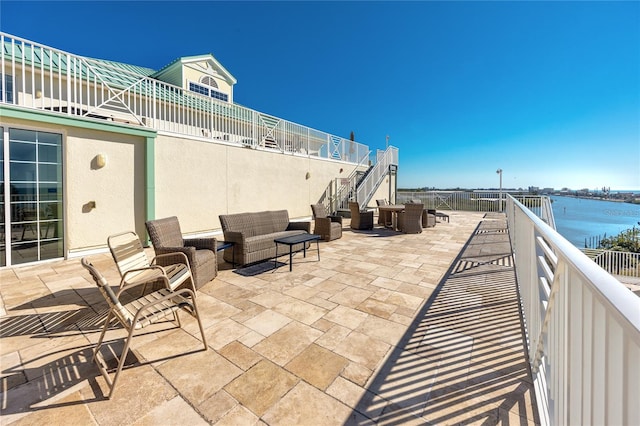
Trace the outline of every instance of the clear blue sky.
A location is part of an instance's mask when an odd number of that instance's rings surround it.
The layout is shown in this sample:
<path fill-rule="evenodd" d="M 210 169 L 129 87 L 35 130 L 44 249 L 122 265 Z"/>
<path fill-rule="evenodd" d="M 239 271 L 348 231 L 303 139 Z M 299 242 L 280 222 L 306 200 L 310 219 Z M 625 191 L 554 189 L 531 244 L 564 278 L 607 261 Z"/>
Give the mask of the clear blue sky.
<path fill-rule="evenodd" d="M 158 69 L 179 57 L 211 53 L 237 78 L 235 101 L 252 108 L 344 137 L 354 131 L 357 140 L 375 149 L 385 148 L 385 135 L 400 151 L 399 187 L 486 188 L 499 186 L 496 169 L 503 168 L 504 187 L 546 187 L 640 189 L 640 2 L 505 2 L 294 2 L 150 1 L 128 2 L 0 1 L 0 30 L 79 55 L 123 62 Z"/>

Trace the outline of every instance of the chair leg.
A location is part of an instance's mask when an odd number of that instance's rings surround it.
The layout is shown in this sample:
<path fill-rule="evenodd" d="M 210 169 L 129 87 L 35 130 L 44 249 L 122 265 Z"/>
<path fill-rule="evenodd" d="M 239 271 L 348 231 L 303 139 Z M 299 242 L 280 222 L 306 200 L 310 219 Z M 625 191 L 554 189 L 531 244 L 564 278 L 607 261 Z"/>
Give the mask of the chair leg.
<path fill-rule="evenodd" d="M 192 306 L 193 304 L 193 312 L 190 314 L 195 317 L 198 323 L 204 347 L 204 350 L 207 350 L 208 348 L 205 335 L 203 326 L 202 324 L 200 315 L 196 304 L 194 299 Z"/>
<path fill-rule="evenodd" d="M 134 332 L 133 326 L 129 331 L 129 333 L 125 341 L 125 344 L 121 355 L 118 364 L 116 371 L 111 384 L 111 388 L 107 399 L 111 399 L 114 393 L 117 381 L 120 373 L 124 365 L 129 349 L 131 340 Z"/>
<path fill-rule="evenodd" d="M 109 311 L 97 343 L 95 348 L 94 348 L 92 360 L 96 361 L 96 356 L 99 351 L 99 350 L 102 345 L 103 340 L 110 323 L 111 318 L 113 317 L 113 312 Z"/>
<path fill-rule="evenodd" d="M 194 301 L 197 296 L 197 291 L 194 278 L 193 279 L 193 274 L 190 278 L 192 290 L 193 290 L 193 295 Z"/>

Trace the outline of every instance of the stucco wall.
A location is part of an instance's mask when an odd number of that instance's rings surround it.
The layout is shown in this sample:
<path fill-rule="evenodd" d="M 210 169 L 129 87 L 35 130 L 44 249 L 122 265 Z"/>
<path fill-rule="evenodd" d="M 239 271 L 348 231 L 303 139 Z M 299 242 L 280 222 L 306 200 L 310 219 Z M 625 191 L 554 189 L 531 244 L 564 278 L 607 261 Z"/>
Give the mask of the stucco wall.
<path fill-rule="evenodd" d="M 114 233 L 131 230 L 135 231 L 140 235 L 145 235 L 144 221 L 145 213 L 144 148 L 144 138 L 111 133 L 71 128 L 65 141 L 65 159 L 64 164 L 67 235 L 67 246 L 71 251 L 96 246 L 104 246 L 108 236 Z M 103 153 L 107 159 L 107 164 L 102 168 L 96 168 L 95 156 Z M 95 200 L 96 208 L 92 209 L 86 204 Z"/>
<path fill-rule="evenodd" d="M 220 229 L 219 214 L 286 209 L 292 219 L 307 218 L 311 215 L 310 204 L 318 201 L 333 178 L 347 176 L 355 166 L 341 162 L 313 159 L 285 154 L 159 135 L 156 141 L 156 217 L 178 216 L 184 233 L 216 231 Z M 311 177 L 306 179 L 307 171 Z"/>
<path fill-rule="evenodd" d="M 286 209 L 292 219 L 308 219 L 311 215 L 310 204 L 318 202 L 333 179 L 350 175 L 355 165 L 342 162 L 304 157 L 163 135 L 158 135 L 155 141 L 155 218 L 177 215 L 184 233 L 220 232 L 219 214 Z M 65 236 L 66 253 L 77 253 L 106 246 L 107 236 L 118 232 L 133 230 L 141 236 L 147 235 L 144 224 L 146 218 L 145 137 L 119 133 L 115 127 L 113 132 L 81 127 L 73 127 L 16 119 L 2 118 L 1 126 L 59 133 L 63 135 L 63 172 Z M 98 154 L 106 155 L 107 165 L 98 169 L 95 159 Z M 97 207 L 88 206 L 93 201 Z"/>

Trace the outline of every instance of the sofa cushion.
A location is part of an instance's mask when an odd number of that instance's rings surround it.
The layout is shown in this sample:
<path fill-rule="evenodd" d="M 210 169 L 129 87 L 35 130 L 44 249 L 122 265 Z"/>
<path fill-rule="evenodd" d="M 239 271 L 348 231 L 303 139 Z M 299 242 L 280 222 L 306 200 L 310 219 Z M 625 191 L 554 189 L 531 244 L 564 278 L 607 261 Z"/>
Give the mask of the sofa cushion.
<path fill-rule="evenodd" d="M 276 232 L 269 234 L 250 237 L 245 240 L 245 247 L 246 252 L 251 252 L 270 249 L 275 247 L 274 239 L 290 236 L 302 234 L 306 233 L 305 231 L 297 230 L 293 230 L 291 231 L 286 231 Z"/>

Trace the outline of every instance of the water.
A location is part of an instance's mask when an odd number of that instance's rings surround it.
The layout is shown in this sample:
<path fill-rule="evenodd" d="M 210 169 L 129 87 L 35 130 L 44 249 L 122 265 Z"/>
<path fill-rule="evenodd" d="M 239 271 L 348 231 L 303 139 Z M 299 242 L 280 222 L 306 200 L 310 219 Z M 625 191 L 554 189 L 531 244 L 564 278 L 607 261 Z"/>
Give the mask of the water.
<path fill-rule="evenodd" d="M 633 227 L 639 228 L 640 216 L 640 205 L 635 204 L 575 198 L 574 197 L 552 196 L 552 207 L 557 231 L 564 237 L 578 248 L 583 248 L 585 244 L 585 239 L 606 234 L 608 238 Z"/>

